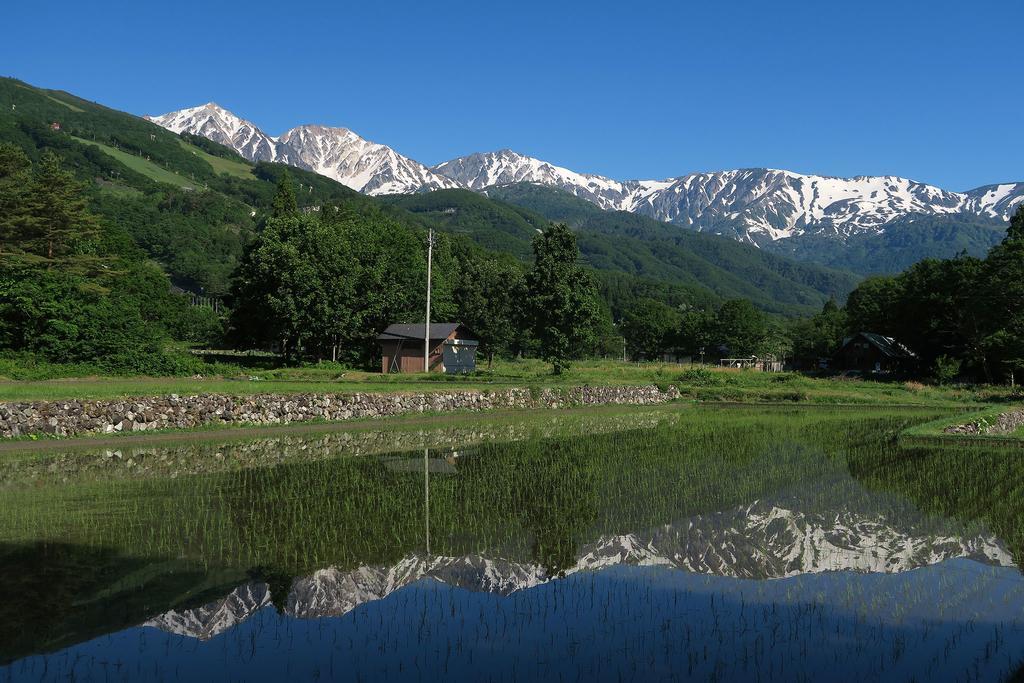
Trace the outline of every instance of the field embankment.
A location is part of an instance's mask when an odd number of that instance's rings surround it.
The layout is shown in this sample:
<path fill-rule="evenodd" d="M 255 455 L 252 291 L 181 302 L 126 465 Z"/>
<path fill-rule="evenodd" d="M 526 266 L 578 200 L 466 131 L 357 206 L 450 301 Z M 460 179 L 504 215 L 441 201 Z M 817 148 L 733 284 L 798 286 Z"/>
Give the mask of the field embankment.
<path fill-rule="evenodd" d="M 967 441 L 972 441 L 1024 446 L 1024 406 L 1019 405 L 1010 407 L 1003 405 L 956 416 L 933 420 L 909 429 L 902 435 L 905 441 L 957 443 Z"/>
<path fill-rule="evenodd" d="M 564 374 L 555 376 L 540 362 L 527 360 L 495 362 L 493 369 L 459 377 L 434 374 L 388 375 L 360 371 L 333 365 L 258 370 L 259 376 L 242 373 L 204 377 L 72 377 L 31 381 L 0 381 L 0 434 L 9 437 L 63 436 L 144 431 L 166 431 L 224 426 L 280 424 L 294 422 L 335 421 L 416 413 L 443 413 L 462 410 L 511 409 L 650 402 L 652 393 L 699 402 L 932 407 L 957 410 L 963 417 L 952 417 L 942 426 L 967 421 L 972 411 L 1003 412 L 1009 402 L 1024 400 L 1010 388 L 991 386 L 934 386 L 911 382 L 891 382 L 810 377 L 794 373 L 768 373 L 662 363 L 626 363 L 610 361 L 580 361 Z"/>
<path fill-rule="evenodd" d="M 681 395 L 674 386 L 664 390 L 651 386 L 580 387 L 536 390 L 516 388 L 487 391 L 468 390 L 407 393 L 302 394 L 292 395 L 261 394 L 243 397 L 209 394 L 186 396 L 173 395 L 123 400 L 42 401 L 0 404 L 0 435 L 7 438 L 46 435 L 61 437 L 85 434 L 105 434 L 193 428 L 220 425 L 259 425 L 385 417 L 415 413 L 442 413 L 458 411 L 480 411 L 504 408 L 554 409 L 562 407 L 604 405 L 654 405 L 677 399 Z"/>

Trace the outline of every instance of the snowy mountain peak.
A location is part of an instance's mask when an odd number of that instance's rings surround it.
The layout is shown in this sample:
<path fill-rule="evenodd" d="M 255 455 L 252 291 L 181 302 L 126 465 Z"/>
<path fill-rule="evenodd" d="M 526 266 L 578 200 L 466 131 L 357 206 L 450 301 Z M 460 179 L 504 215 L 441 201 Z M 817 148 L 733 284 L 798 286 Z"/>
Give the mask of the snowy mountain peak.
<path fill-rule="evenodd" d="M 490 153 L 469 155 L 436 165 L 433 170 L 477 191 L 485 191 L 489 187 L 524 182 L 559 188 L 605 209 L 633 212 L 698 230 L 730 234 L 744 241 L 759 243 L 812 233 L 843 239 L 855 234 L 883 232 L 887 224 L 909 215 L 972 215 L 1006 220 L 1024 199 L 1024 182 L 989 186 L 965 193 L 953 192 L 894 175 L 844 178 L 802 174 L 780 169 L 756 168 L 694 173 L 662 181 L 648 180 L 617 181 L 603 176 L 583 174 L 505 149 Z"/>
<path fill-rule="evenodd" d="M 802 174 L 780 169 L 756 168 L 695 173 L 663 180 L 617 180 L 601 175 L 581 173 L 508 149 L 462 156 L 429 168 L 384 145 L 366 140 L 349 129 L 310 124 L 295 127 L 278 137 L 269 136 L 254 125 L 213 102 L 148 119 L 176 133 L 186 132 L 200 135 L 233 148 L 248 160 L 286 163 L 328 176 L 358 191 L 373 195 L 465 187 L 482 193 L 491 187 L 520 183 L 529 183 L 558 188 L 605 209 L 633 212 L 700 231 L 715 232 L 758 244 L 811 233 L 842 241 L 854 235 L 884 232 L 890 223 L 913 215 L 980 217 L 1005 221 L 1024 201 L 1024 182 L 992 185 L 965 192 L 954 192 L 893 175 L 844 178 Z"/>
<path fill-rule="evenodd" d="M 599 175 L 578 173 L 533 157 L 526 156 L 509 149 L 503 149 L 495 152 L 471 154 L 434 166 L 432 170 L 457 182 L 470 189 L 479 191 L 492 186 L 525 182 L 560 188 L 608 210 L 630 210 L 641 199 L 657 189 L 669 185 L 669 181 L 618 181 Z"/>
<path fill-rule="evenodd" d="M 236 150 L 242 156 L 253 161 L 275 161 L 276 142 L 251 122 L 241 118 L 213 102 L 154 117 L 146 116 L 145 118 L 177 134 L 184 132 L 204 137 Z"/>
<path fill-rule="evenodd" d="M 426 189 L 441 189 L 459 187 L 457 183 L 431 172 L 426 166 L 399 154 L 387 146 L 368 141 L 346 128 L 309 124 L 295 127 L 278 137 L 269 136 L 252 123 L 211 102 L 206 104 L 147 119 L 175 133 L 185 132 L 202 136 L 234 149 L 242 156 L 252 161 L 268 161 L 288 164 L 330 177 L 353 189 L 370 195 L 410 193 Z"/>

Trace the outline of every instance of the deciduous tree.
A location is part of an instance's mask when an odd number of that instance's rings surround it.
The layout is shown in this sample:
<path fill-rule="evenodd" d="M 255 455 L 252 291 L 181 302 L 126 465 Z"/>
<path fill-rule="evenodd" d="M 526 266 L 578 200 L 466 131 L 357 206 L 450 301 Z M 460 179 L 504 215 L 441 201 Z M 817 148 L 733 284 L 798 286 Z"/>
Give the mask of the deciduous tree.
<path fill-rule="evenodd" d="M 595 288 L 589 275 L 578 263 L 579 253 L 573 233 L 565 224 L 553 224 L 533 239 L 534 265 L 527 278 L 533 333 L 539 344 L 541 358 L 552 365 L 554 374 L 560 374 L 569 367 L 569 360 L 579 355 L 592 343 L 599 314 Z"/>

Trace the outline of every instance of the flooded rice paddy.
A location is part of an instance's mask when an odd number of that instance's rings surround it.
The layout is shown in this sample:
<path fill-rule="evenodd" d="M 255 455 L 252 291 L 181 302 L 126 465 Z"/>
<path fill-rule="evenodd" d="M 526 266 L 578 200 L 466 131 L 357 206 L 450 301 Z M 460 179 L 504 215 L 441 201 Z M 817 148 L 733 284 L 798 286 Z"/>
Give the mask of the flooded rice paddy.
<path fill-rule="evenodd" d="M 938 416 L 919 410 L 668 406 L 655 409 L 613 409 L 444 421 L 231 438 L 229 433 L 186 443 L 3 455 L 0 459 L 0 680 L 353 680 L 473 681 L 774 680 L 1004 680 L 1024 663 L 1024 451 L 983 446 L 911 446 L 895 439 L 903 428 Z"/>

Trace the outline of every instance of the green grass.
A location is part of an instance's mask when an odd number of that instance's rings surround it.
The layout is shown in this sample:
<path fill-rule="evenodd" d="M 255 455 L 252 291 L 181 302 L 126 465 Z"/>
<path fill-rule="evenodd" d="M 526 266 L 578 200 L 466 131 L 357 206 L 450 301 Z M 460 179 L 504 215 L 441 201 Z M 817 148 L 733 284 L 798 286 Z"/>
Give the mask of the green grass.
<path fill-rule="evenodd" d="M 95 399 L 170 394 L 222 393 L 232 395 L 249 395 L 259 393 L 291 393 L 403 392 L 514 387 L 545 387 L 639 385 L 676 386 L 686 399 L 707 402 L 750 402 L 870 405 L 906 405 L 979 408 L 999 404 L 1002 411 L 1009 400 L 1024 400 L 1005 387 L 981 386 L 959 386 L 941 387 L 910 383 L 811 378 L 793 373 L 769 373 L 723 370 L 664 363 L 625 363 L 607 360 L 578 361 L 564 375 L 552 376 L 548 366 L 536 360 L 497 361 L 491 370 L 483 369 L 470 376 L 449 376 L 437 374 L 386 374 L 348 369 L 332 363 L 291 368 L 249 369 L 228 365 L 213 365 L 207 377 L 116 377 L 88 376 L 89 368 L 70 367 L 66 378 L 59 374 L 37 375 L 19 373 L 10 363 L 0 363 L 0 375 L 23 376 L 32 381 L 0 380 L 0 401 Z M 59 373 L 60 366 L 44 368 L 44 372 Z"/>
<path fill-rule="evenodd" d="M 179 142 L 186 150 L 199 157 L 211 165 L 216 173 L 223 174 L 245 179 L 252 179 L 252 166 L 242 162 L 220 157 L 210 154 L 203 150 L 180 139 Z"/>
<path fill-rule="evenodd" d="M 84 144 L 96 146 L 105 153 L 119 161 L 129 168 L 144 175 L 157 182 L 192 188 L 196 187 L 196 183 L 177 174 L 162 168 L 156 164 L 143 158 L 100 143 L 71 136 L 76 140 Z"/>
<path fill-rule="evenodd" d="M 293 579 L 326 567 L 388 566 L 424 550 L 424 479 L 417 468 L 425 456 L 452 464 L 458 474 L 430 477 L 430 531 L 433 554 L 454 557 L 482 555 L 542 565 L 550 576 L 573 564 L 590 542 L 613 535 L 639 533 L 707 513 L 726 511 L 799 487 L 802 511 L 832 511 L 845 504 L 890 518 L 913 513 L 903 498 L 865 494 L 848 469 L 859 464 L 884 487 L 877 462 L 899 462 L 899 447 L 890 436 L 913 422 L 934 418 L 937 410 L 837 409 L 792 407 L 701 408 L 621 409 L 593 415 L 532 413 L 496 425 L 483 415 L 457 433 L 439 420 L 432 428 L 407 432 L 403 443 L 389 426 L 354 437 L 342 432 L 300 436 L 275 435 L 235 442 L 224 439 L 87 454 L 55 451 L 43 457 L 3 462 L 0 491 L 0 556 L 12 582 L 11 599 L 0 608 L 0 659 L 85 639 L 116 629 L 106 619 L 126 613 L 133 625 L 164 609 L 203 602 L 209 576 L 230 577 L 236 584 L 254 576 L 272 583 L 271 594 L 284 598 Z M 966 514 L 963 523 L 923 520 L 947 537 L 974 523 L 974 514 Z M 408 451 L 380 456 L 391 445 Z M 412 467 L 395 467 L 396 460 L 409 460 Z M 146 605 L 132 603 L 145 592 Z M 1018 520 L 1020 507 L 1005 523 Z"/>

